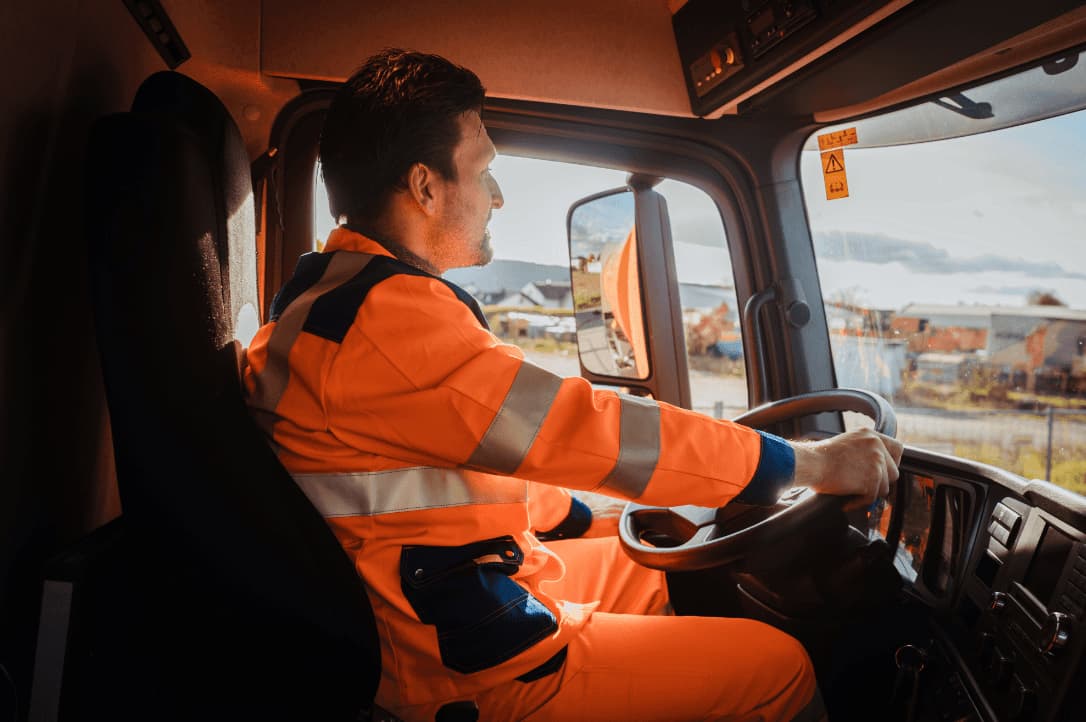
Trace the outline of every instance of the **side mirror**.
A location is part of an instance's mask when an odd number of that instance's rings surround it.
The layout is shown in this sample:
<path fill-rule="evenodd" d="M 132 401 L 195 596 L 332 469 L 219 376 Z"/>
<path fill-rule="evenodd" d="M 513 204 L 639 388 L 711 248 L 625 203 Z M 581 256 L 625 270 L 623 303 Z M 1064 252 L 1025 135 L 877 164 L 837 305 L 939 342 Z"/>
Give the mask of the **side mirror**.
<path fill-rule="evenodd" d="M 568 230 L 571 264 L 571 278 L 579 354 L 582 365 L 590 374 L 627 379 L 645 380 L 650 374 L 644 314 L 642 306 L 635 195 L 628 187 L 590 196 L 574 204 L 568 213 Z"/>

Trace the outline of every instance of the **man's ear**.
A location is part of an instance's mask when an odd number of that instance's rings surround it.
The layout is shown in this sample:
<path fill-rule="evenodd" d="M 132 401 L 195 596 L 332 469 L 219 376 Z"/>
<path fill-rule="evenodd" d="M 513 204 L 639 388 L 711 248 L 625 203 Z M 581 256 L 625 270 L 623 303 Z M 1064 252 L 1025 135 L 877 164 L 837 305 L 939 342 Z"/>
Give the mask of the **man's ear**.
<path fill-rule="evenodd" d="M 420 162 L 412 165 L 407 173 L 407 191 L 423 212 L 430 216 L 437 212 L 437 196 L 440 192 L 439 178 L 435 171 L 424 164 Z"/>

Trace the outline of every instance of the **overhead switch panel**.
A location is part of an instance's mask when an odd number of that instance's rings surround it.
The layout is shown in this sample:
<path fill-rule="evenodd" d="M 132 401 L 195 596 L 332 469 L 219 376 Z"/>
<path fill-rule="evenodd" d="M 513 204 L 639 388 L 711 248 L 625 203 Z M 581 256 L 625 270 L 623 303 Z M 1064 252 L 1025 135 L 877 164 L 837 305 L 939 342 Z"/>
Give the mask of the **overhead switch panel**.
<path fill-rule="evenodd" d="M 673 27 L 693 110 L 696 115 L 707 115 L 725 105 L 736 103 L 767 82 L 775 82 L 780 73 L 805 58 L 887 5 L 904 3 L 885 0 L 689 0 L 673 17 Z"/>

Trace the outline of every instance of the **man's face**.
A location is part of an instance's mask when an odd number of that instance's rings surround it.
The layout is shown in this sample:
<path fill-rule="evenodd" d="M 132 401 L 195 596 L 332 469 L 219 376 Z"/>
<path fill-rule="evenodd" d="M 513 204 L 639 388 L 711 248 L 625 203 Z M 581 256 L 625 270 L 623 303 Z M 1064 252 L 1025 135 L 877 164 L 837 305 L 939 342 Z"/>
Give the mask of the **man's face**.
<path fill-rule="evenodd" d="M 431 259 L 442 272 L 451 268 L 484 265 L 490 261 L 493 254 L 487 227 L 492 209 L 502 208 L 503 199 L 499 186 L 490 173 L 489 167 L 497 152 L 477 112 L 468 112 L 459 117 L 460 139 L 453 152 L 453 166 L 456 178 L 442 179 L 441 185 L 443 189 L 436 230 L 431 239 Z"/>

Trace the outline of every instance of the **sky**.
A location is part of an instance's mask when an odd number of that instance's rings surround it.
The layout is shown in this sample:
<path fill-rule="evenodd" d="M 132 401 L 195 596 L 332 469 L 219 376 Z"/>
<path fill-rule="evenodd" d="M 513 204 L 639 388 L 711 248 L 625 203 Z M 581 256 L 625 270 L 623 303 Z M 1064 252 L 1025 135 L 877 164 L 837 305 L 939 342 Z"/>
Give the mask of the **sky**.
<path fill-rule="evenodd" d="M 1086 111 L 1027 125 L 951 140 L 897 147 L 844 150 L 850 197 L 827 201 L 824 196 L 819 153 L 808 150 L 801 155 L 801 171 L 809 217 L 825 295 L 840 291 L 877 308 L 901 308 L 901 298 L 924 303 L 1022 305 L 1029 291 L 1050 291 L 1074 308 L 1086 307 L 1086 146 Z"/>
<path fill-rule="evenodd" d="M 1030 291 L 1049 291 L 1073 308 L 1086 309 L 1086 110 L 1032 124 L 952 140 L 885 148 L 845 149 L 850 197 L 826 201 L 818 152 L 801 153 L 801 175 L 824 296 L 844 298 L 872 307 L 899 310 L 910 303 L 1023 305 Z M 494 212 L 490 227 L 495 257 L 567 266 L 566 219 L 570 205 L 580 198 L 625 184 L 624 171 L 499 155 L 491 167 L 503 191 L 505 206 Z M 719 212 L 706 194 L 686 184 L 668 180 L 656 188 L 667 198 L 676 244 L 676 259 L 680 282 L 731 285 L 731 274 Z M 323 238 L 331 224 L 324 198 L 317 197 L 317 234 Z"/>

